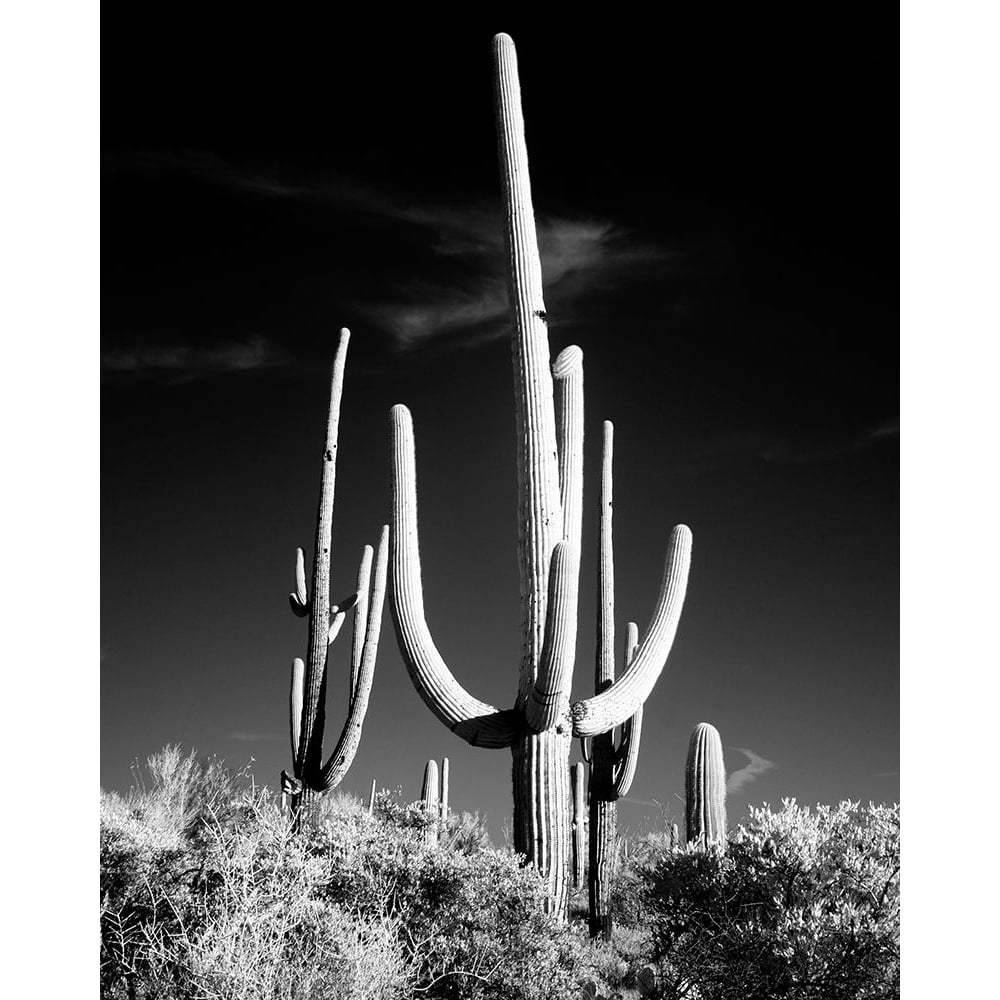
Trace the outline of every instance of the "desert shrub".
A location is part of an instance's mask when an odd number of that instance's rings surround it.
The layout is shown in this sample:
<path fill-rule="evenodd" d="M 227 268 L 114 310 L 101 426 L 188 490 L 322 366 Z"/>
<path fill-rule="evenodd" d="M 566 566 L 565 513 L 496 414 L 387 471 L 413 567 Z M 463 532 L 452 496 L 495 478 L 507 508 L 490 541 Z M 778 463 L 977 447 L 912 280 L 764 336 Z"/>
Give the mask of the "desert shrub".
<path fill-rule="evenodd" d="M 652 956 L 659 970 L 657 995 L 664 997 L 697 996 L 707 1000 L 762 998 L 870 1000 L 899 996 L 899 807 L 870 806 L 865 809 L 850 802 L 808 810 L 789 800 L 780 811 L 752 807 L 749 820 L 732 834 L 725 855 L 686 850 L 662 853 L 632 876 L 636 907 L 644 912 L 651 934 Z"/>

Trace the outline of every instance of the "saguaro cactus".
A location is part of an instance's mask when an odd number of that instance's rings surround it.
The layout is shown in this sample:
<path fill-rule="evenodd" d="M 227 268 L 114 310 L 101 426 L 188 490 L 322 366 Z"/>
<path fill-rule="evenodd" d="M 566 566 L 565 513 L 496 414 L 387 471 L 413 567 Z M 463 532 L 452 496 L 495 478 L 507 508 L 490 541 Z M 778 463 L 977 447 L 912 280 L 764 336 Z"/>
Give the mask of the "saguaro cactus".
<path fill-rule="evenodd" d="M 429 759 L 425 766 L 422 790 L 422 801 L 428 822 L 424 835 L 425 842 L 429 844 L 436 844 L 438 840 L 438 834 L 440 814 L 439 770 L 437 762 L 433 759 Z"/>
<path fill-rule="evenodd" d="M 438 652 L 426 622 L 423 603 L 417 524 L 415 450 L 411 412 L 398 404 L 391 413 L 393 472 L 392 556 L 393 612 L 401 652 L 415 687 L 433 712 L 455 733 L 473 745 L 490 748 L 510 747 L 513 755 L 514 849 L 526 855 L 547 880 L 551 911 L 564 917 L 568 898 L 570 839 L 569 753 L 572 737 L 594 737 L 626 722 L 645 700 L 663 668 L 680 617 L 690 560 L 691 534 L 683 524 L 671 532 L 662 584 L 653 619 L 628 670 L 604 692 L 569 705 L 576 636 L 582 500 L 583 417 L 582 350 L 568 346 L 550 367 L 539 255 L 534 225 L 515 51 L 510 37 L 498 34 L 493 43 L 497 131 L 504 195 L 506 248 L 516 406 L 519 522 L 518 547 L 523 645 L 515 707 L 501 711 L 473 697 L 459 683 Z"/>
<path fill-rule="evenodd" d="M 365 546 L 357 575 L 357 591 L 336 605 L 330 601 L 330 572 L 332 545 L 332 529 L 340 410 L 347 350 L 350 334 L 345 327 L 340 333 L 332 367 L 330 400 L 323 458 L 313 562 L 311 591 L 307 590 L 304 551 L 299 547 L 296 556 L 296 590 L 288 596 L 295 616 L 308 618 L 308 650 L 306 660 L 293 660 L 290 701 L 290 731 L 294 775 L 281 771 L 282 799 L 289 799 L 294 812 L 317 795 L 337 786 L 351 766 L 359 744 L 374 675 L 386 585 L 389 525 L 383 526 L 374 567 L 372 546 Z M 323 763 L 328 650 L 352 608 L 354 613 L 349 698 L 346 721 L 332 755 Z"/>
<path fill-rule="evenodd" d="M 641 733 L 643 709 L 641 703 L 623 728 L 621 741 L 616 748 L 612 730 L 593 739 L 589 755 L 590 768 L 589 909 L 589 928 L 592 936 L 601 935 L 610 940 L 612 932 L 611 897 L 616 859 L 617 812 L 616 801 L 630 789 L 636 771 Z M 615 621 L 613 540 L 613 424 L 606 420 L 603 425 L 598 584 L 598 612 L 595 687 L 598 694 L 611 687 L 615 679 L 614 641 Z M 624 662 L 627 667 L 634 657 L 638 643 L 638 628 L 634 622 L 628 622 Z"/>
<path fill-rule="evenodd" d="M 726 841 L 725 785 L 725 772 L 721 738 L 716 728 L 708 723 L 700 723 L 694 729 L 690 740 L 685 779 L 686 803 L 686 830 L 688 843 L 706 848 L 712 846 L 721 851 L 725 851 Z"/>

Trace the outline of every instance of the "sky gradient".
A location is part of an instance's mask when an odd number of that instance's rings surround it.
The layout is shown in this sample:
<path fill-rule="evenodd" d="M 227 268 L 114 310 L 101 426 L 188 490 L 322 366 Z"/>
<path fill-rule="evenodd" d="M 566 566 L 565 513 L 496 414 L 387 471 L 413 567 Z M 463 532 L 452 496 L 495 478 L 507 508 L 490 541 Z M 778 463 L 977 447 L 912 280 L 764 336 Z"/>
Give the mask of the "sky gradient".
<path fill-rule="evenodd" d="M 105 56 L 102 389 L 102 786 L 127 788 L 130 762 L 176 740 L 241 766 L 252 756 L 258 781 L 272 784 L 289 761 L 287 706 L 290 659 L 305 652 L 305 625 L 287 610 L 296 546 L 312 547 L 330 361 L 340 325 L 352 328 L 343 403 L 333 542 L 333 593 L 350 592 L 361 551 L 388 517 L 388 409 L 402 401 L 414 412 L 425 598 L 430 626 L 444 658 L 473 695 L 503 707 L 513 702 L 518 660 L 514 416 L 491 89 L 490 38 L 500 29 L 513 35 L 518 52 L 552 354 L 575 342 L 584 350 L 586 412 L 584 545 L 574 698 L 593 692 L 598 481 L 601 420 L 614 420 L 617 626 L 649 620 L 671 525 L 684 521 L 695 534 L 688 598 L 669 663 L 646 707 L 638 774 L 619 815 L 634 830 L 659 818 L 658 802 L 679 818 L 688 735 L 701 720 L 719 728 L 731 777 L 730 818 L 759 801 L 899 800 L 899 497 L 895 39 L 890 25 L 756 20 L 539 27 L 528 20 L 473 17 L 411 27 L 351 24 L 319 35 L 303 23 L 273 29 L 205 25 L 196 33 L 137 23 L 137 45 Z M 470 749 L 430 715 L 404 673 L 387 612 L 362 747 L 342 788 L 364 792 L 372 779 L 417 798 L 426 758 L 450 756 L 453 807 L 487 812 L 495 835 L 510 812 L 510 753 Z M 326 741 L 331 748 L 345 715 L 347 632 L 333 647 Z"/>

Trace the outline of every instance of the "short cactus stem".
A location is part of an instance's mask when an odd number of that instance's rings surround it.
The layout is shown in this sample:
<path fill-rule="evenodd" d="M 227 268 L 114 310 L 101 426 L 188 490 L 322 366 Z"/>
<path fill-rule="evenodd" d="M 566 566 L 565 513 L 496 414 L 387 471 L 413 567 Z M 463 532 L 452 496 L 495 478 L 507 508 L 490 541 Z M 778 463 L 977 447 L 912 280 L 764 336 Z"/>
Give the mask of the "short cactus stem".
<path fill-rule="evenodd" d="M 686 831 L 688 843 L 703 849 L 712 849 L 723 852 L 726 846 L 725 768 L 720 734 L 715 727 L 707 723 L 700 723 L 694 730 L 690 739 L 685 778 L 686 804 Z"/>
<path fill-rule="evenodd" d="M 422 790 L 422 802 L 427 823 L 424 835 L 425 842 L 429 845 L 436 845 L 438 841 L 440 800 L 438 763 L 430 758 L 425 767 Z"/>
<path fill-rule="evenodd" d="M 585 773 L 586 769 L 584 763 L 578 761 L 571 770 L 571 783 L 573 795 L 573 814 L 572 825 L 573 847 L 573 885 L 576 890 L 583 885 L 587 852 L 587 833 Z"/>
<path fill-rule="evenodd" d="M 442 823 L 446 822 L 448 818 L 449 802 L 450 762 L 448 757 L 444 757 L 441 762 L 440 771 L 440 812 Z"/>
<path fill-rule="evenodd" d="M 374 812 L 376 793 L 376 780 L 374 777 L 371 782 L 367 811 L 369 816 L 372 816 Z"/>

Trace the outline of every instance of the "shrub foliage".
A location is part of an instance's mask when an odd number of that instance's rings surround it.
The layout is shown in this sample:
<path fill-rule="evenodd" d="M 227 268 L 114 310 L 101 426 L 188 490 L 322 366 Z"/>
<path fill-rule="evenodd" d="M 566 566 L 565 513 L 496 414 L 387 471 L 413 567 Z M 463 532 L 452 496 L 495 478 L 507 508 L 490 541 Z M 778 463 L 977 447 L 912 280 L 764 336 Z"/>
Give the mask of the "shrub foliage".
<path fill-rule="evenodd" d="M 325 796 L 311 824 L 293 831 L 266 790 L 256 789 L 245 775 L 170 747 L 149 760 L 148 777 L 126 797 L 101 793 L 101 995 L 110 998 L 197 998 L 201 1000 L 392 1000 L 410 997 L 530 1000 L 578 998 L 885 997 L 898 995 L 898 809 L 845 805 L 808 811 L 789 802 L 778 812 L 758 808 L 732 836 L 726 856 L 668 849 L 661 835 L 632 846 L 620 866 L 615 939 L 591 943 L 583 919 L 559 925 L 544 913 L 544 884 L 518 856 L 491 846 L 482 820 L 470 814 L 452 814 L 435 847 L 427 845 L 422 831 L 430 819 L 419 804 L 406 805 L 384 792 L 372 814 L 348 794 Z"/>

